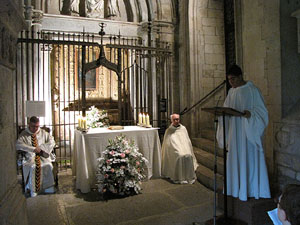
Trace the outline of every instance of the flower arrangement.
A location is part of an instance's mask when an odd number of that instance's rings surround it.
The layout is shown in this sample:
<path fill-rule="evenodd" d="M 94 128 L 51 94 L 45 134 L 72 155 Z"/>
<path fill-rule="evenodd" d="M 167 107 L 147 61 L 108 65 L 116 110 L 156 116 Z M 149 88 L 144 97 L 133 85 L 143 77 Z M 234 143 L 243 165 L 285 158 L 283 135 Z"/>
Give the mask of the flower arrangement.
<path fill-rule="evenodd" d="M 114 194 L 120 195 L 124 195 L 139 194 L 141 190 L 141 181 L 145 178 L 144 169 L 147 159 L 143 157 L 136 146 L 133 141 L 128 141 L 125 136 L 121 134 L 122 135 L 116 136 L 114 140 L 109 140 L 109 144 L 104 152 L 102 157 L 98 158 L 98 168 L 96 173 L 96 177 L 97 181 L 98 191 L 102 193 L 110 192 Z"/>
<path fill-rule="evenodd" d="M 106 110 L 98 110 L 95 106 L 91 106 L 89 109 L 89 111 L 87 113 L 87 127 L 90 128 L 108 127 L 109 125 L 109 120 L 108 115 Z"/>

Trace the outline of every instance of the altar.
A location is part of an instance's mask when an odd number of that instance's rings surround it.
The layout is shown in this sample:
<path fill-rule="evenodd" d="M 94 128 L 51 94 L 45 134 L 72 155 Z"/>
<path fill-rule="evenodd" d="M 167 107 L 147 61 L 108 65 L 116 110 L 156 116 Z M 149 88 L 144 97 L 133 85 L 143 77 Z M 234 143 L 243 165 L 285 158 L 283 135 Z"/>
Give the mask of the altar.
<path fill-rule="evenodd" d="M 76 188 L 80 190 L 84 193 L 90 192 L 91 188 L 95 188 L 96 179 L 95 175 L 98 163 L 97 160 L 105 149 L 108 144 L 108 140 L 112 139 L 121 134 L 125 135 L 128 140 L 133 140 L 138 147 L 139 150 L 148 161 L 146 171 L 148 180 L 152 177 L 157 178 L 161 176 L 161 146 L 158 134 L 158 128 L 146 128 L 135 126 L 126 126 L 121 130 L 110 130 L 107 128 L 94 128 L 85 133 L 77 130 L 75 130 L 74 141 L 74 147 L 72 171 L 73 175 L 76 175 Z"/>

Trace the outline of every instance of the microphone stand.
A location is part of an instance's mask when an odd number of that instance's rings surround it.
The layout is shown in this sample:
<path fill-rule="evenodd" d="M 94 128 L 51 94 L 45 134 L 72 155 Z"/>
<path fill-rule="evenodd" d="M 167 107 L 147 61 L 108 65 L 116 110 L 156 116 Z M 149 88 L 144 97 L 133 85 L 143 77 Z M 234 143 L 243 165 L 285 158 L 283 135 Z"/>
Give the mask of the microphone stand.
<path fill-rule="evenodd" d="M 217 155 L 216 138 L 216 134 L 218 122 L 217 116 L 215 111 L 214 120 L 214 208 L 213 219 L 214 225 L 216 225 L 217 216 L 216 214 L 217 196 Z"/>
<path fill-rule="evenodd" d="M 217 196 L 217 148 L 216 146 L 217 142 L 216 137 L 218 121 L 217 117 L 217 113 L 215 110 L 214 115 L 214 208 L 213 219 L 214 225 L 216 225 L 217 216 L 216 214 Z M 219 98 L 217 102 L 216 106 L 217 108 L 221 97 L 221 96 L 219 96 Z M 224 116 L 223 119 L 224 121 Z"/>
<path fill-rule="evenodd" d="M 215 153 L 214 178 L 214 211 L 213 220 L 212 219 L 205 222 L 205 225 L 211 225 L 213 221 L 213 224 L 214 225 L 244 225 L 246 224 L 242 221 L 228 217 L 227 202 L 227 171 L 226 167 L 227 159 L 226 139 L 225 134 L 226 136 L 225 121 L 225 116 L 226 114 L 224 110 L 221 115 L 222 116 L 223 132 L 223 139 L 224 167 L 224 215 L 219 217 L 216 216 L 216 199 L 217 179 L 217 158 L 216 137 L 216 128 L 218 123 L 217 116 L 217 112 L 215 109 L 214 113 L 215 133 L 214 143 Z"/>

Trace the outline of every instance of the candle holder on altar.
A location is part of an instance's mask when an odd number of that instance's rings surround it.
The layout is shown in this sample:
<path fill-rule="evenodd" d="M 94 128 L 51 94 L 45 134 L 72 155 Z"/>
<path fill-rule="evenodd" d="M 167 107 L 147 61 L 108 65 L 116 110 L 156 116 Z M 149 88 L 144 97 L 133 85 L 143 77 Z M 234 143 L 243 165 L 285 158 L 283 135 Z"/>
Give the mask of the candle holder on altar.
<path fill-rule="evenodd" d="M 137 126 L 139 126 L 147 128 L 151 128 L 152 126 L 150 125 L 150 121 L 149 114 L 141 113 L 139 113 L 138 121 Z"/>
<path fill-rule="evenodd" d="M 78 123 L 77 130 L 78 130 L 85 133 L 88 131 L 86 119 L 87 118 L 79 116 L 78 119 Z"/>
<path fill-rule="evenodd" d="M 76 127 L 76 129 L 84 133 L 85 133 L 89 130 L 87 128 L 79 127 L 80 126 Z"/>

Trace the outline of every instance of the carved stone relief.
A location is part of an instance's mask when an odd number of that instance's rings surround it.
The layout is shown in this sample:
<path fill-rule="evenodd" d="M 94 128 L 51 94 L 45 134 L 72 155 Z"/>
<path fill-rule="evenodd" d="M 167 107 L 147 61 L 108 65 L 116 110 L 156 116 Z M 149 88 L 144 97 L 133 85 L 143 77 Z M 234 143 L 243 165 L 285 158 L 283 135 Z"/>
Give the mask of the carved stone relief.
<path fill-rule="evenodd" d="M 113 17 L 117 16 L 117 1 L 115 0 L 108 0 L 107 5 L 107 17 Z"/>
<path fill-rule="evenodd" d="M 110 18 L 118 16 L 121 13 L 119 13 L 117 0 L 86 0 L 86 16 L 92 18 Z"/>
<path fill-rule="evenodd" d="M 104 0 L 86 0 L 86 13 L 87 17 L 96 18 L 104 18 Z"/>

